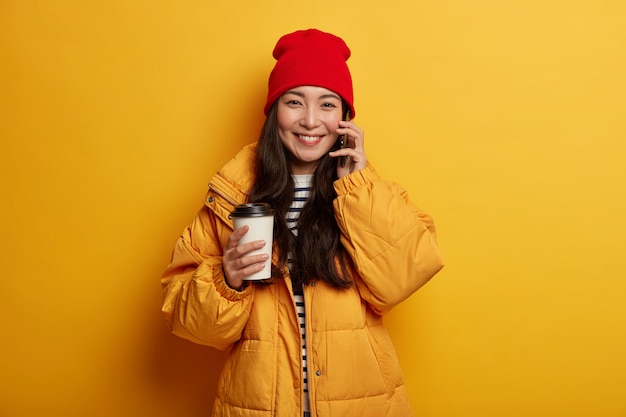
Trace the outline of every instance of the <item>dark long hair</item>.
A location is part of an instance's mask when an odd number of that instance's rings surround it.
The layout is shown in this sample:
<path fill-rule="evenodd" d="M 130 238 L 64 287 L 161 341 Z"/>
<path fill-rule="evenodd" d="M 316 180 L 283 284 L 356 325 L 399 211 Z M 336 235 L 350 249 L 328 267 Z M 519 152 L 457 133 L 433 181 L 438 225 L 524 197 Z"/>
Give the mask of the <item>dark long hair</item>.
<path fill-rule="evenodd" d="M 323 280 L 337 288 L 348 288 L 353 284 L 347 268 L 348 258 L 345 249 L 340 241 L 340 231 L 334 215 L 333 202 L 337 195 L 332 184 L 337 178 L 336 169 L 337 159 L 326 155 L 322 157 L 314 173 L 311 193 L 298 218 L 298 237 L 290 231 L 286 221 L 286 214 L 293 200 L 295 188 L 290 169 L 290 155 L 279 138 L 277 124 L 277 107 L 276 102 L 269 112 L 260 134 L 255 161 L 255 180 L 248 197 L 249 202 L 262 202 L 269 203 L 275 211 L 274 232 L 274 242 L 279 254 L 278 265 L 273 265 L 272 274 L 273 278 L 282 278 L 282 272 L 288 260 L 288 252 L 292 253 L 291 279 L 296 284 L 305 284 L 315 280 Z"/>

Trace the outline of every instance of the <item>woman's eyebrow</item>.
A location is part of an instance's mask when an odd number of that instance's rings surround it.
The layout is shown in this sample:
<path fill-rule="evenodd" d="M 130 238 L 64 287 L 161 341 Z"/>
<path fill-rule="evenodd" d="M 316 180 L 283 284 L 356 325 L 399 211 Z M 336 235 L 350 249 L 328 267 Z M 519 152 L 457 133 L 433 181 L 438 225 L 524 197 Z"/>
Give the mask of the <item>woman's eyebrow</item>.
<path fill-rule="evenodd" d="M 299 91 L 295 90 L 289 90 L 284 93 L 285 94 L 291 94 L 304 98 L 305 96 L 305 94 Z"/>
<path fill-rule="evenodd" d="M 321 99 L 333 98 L 338 100 L 342 100 L 341 99 L 338 95 L 334 94 L 324 94 L 319 97 Z"/>
<path fill-rule="evenodd" d="M 324 99 L 333 98 L 338 100 L 342 100 L 341 99 L 337 94 L 331 93 L 326 93 L 328 94 L 323 94 L 318 97 L 318 99 Z M 284 93 L 285 94 L 292 94 L 305 99 L 306 95 L 302 92 L 297 90 L 289 90 Z"/>

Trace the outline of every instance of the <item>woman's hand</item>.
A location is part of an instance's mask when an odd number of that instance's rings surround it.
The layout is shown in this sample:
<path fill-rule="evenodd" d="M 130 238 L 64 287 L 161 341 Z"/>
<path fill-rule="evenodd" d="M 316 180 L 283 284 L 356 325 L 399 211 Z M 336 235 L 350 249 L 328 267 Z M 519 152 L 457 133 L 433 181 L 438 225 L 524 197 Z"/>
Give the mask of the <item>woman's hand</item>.
<path fill-rule="evenodd" d="M 337 131 L 338 135 L 346 135 L 347 147 L 328 153 L 332 157 L 347 157 L 343 167 L 339 162 L 337 165 L 337 172 L 338 178 L 340 178 L 351 173 L 365 168 L 367 161 L 364 149 L 364 133 L 360 128 L 351 121 L 340 121 Z"/>
<path fill-rule="evenodd" d="M 249 229 L 247 225 L 233 231 L 229 239 L 228 244 L 224 251 L 223 258 L 223 270 L 225 275 L 226 283 L 232 288 L 238 290 L 242 288 L 244 278 L 254 273 L 261 271 L 264 267 L 264 263 L 268 258 L 268 254 L 248 255 L 252 251 L 257 250 L 265 246 L 265 241 L 261 240 L 254 241 L 240 245 L 238 245 L 239 241 Z"/>

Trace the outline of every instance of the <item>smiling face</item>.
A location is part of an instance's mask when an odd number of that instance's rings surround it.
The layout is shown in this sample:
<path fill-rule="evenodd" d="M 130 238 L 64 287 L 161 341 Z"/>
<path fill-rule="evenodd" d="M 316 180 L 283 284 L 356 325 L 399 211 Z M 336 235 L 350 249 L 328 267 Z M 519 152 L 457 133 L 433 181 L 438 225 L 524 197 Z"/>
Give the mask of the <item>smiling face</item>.
<path fill-rule="evenodd" d="M 321 158 L 327 154 L 336 142 L 338 138 L 336 131 L 342 116 L 342 101 L 339 95 L 325 88 L 312 86 L 302 86 L 288 90 L 277 101 L 277 116 L 278 134 L 281 141 L 290 154 L 291 169 L 293 174 L 310 174 L 314 172 Z"/>

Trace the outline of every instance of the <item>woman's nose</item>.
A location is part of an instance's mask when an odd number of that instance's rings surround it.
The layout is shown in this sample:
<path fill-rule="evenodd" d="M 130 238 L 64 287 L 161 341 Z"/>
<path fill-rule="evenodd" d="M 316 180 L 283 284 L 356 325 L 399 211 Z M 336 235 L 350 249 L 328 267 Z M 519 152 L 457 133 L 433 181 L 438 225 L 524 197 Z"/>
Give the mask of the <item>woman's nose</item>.
<path fill-rule="evenodd" d="M 318 126 L 320 118 L 317 109 L 313 107 L 310 107 L 303 110 L 302 117 L 300 121 L 301 126 L 308 128 L 313 128 Z"/>

